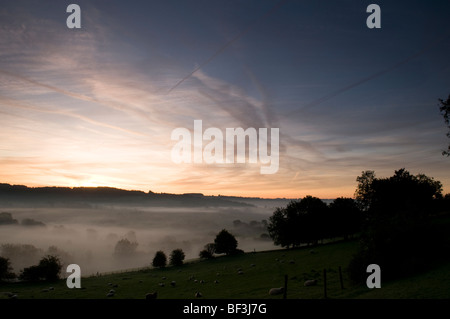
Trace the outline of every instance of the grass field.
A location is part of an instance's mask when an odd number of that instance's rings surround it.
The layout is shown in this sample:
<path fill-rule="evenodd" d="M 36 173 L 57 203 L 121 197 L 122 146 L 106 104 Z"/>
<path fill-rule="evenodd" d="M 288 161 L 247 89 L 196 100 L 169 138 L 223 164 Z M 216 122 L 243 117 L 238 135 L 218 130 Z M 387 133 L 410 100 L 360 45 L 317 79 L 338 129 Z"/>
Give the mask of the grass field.
<path fill-rule="evenodd" d="M 198 290 L 206 299 L 265 299 L 270 298 L 281 299 L 283 295 L 271 296 L 267 293 L 270 288 L 284 286 L 284 275 L 288 276 L 287 299 L 324 299 L 323 278 L 323 269 L 327 270 L 327 297 L 335 299 L 384 298 L 415 298 L 432 299 L 450 298 L 450 264 L 442 265 L 427 272 L 413 277 L 392 282 L 382 282 L 382 289 L 369 289 L 365 286 L 351 286 L 345 269 L 352 255 L 357 251 L 358 243 L 354 242 L 342 242 L 315 247 L 312 254 L 310 248 L 291 250 L 279 250 L 220 257 L 211 260 L 193 261 L 179 267 L 168 267 L 164 269 L 143 269 L 138 271 L 90 277 L 81 279 L 81 289 L 68 289 L 64 280 L 53 283 L 26 283 L 4 284 L 0 287 L 0 298 L 8 298 L 7 292 L 15 293 L 21 299 L 143 299 L 146 293 L 157 291 L 160 299 L 193 299 Z M 304 287 L 304 280 L 317 279 L 318 285 L 310 287 Z M 344 289 L 341 289 L 339 277 L 339 266 L 342 267 Z M 112 298 L 106 296 L 111 289 L 115 290 L 115 294 Z M 176 282 L 175 288 L 170 285 L 171 280 Z M 239 274 L 240 269 L 243 273 Z"/>

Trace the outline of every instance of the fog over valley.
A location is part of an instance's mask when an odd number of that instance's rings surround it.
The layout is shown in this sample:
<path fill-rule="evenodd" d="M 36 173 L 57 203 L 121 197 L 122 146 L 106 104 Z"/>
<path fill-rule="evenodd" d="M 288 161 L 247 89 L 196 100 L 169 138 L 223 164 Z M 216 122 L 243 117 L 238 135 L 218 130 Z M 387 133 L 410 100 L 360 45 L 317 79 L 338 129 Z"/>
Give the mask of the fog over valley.
<path fill-rule="evenodd" d="M 252 206 L 248 205 L 229 207 L 142 207 L 135 206 L 131 208 L 123 205 L 91 205 L 85 208 L 69 207 L 35 207 L 23 205 L 0 205 L 0 255 L 9 259 L 15 273 L 38 262 L 41 257 L 48 254 L 57 255 L 63 263 L 64 267 L 71 263 L 79 264 L 84 275 L 149 266 L 157 250 L 163 250 L 168 257 L 172 250 L 180 248 L 185 252 L 186 260 L 198 257 L 200 252 L 206 244 L 213 242 L 216 234 L 225 228 L 237 237 L 238 248 L 246 251 L 274 249 L 273 241 L 268 238 L 265 222 L 272 214 L 276 206 L 286 205 L 287 200 L 271 201 L 252 199 Z"/>

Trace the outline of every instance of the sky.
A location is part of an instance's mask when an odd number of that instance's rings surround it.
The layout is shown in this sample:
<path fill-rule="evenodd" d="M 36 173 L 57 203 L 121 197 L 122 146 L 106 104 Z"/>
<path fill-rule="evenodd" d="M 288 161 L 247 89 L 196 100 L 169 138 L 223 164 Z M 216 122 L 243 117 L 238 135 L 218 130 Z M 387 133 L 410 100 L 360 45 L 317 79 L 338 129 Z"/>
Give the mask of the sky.
<path fill-rule="evenodd" d="M 448 23 L 449 1 L 328 1 L 273 0 L 105 1 L 46 1 L 0 0 L 0 182 L 31 186 L 107 186 L 133 190 L 173 193 L 199 193 L 274 198 L 297 198 L 310 195 L 322 198 L 352 197 L 357 185 L 356 178 L 362 171 L 373 170 L 377 177 L 388 177 L 403 167 L 413 174 L 423 173 L 442 182 L 445 194 L 450 192 L 450 158 L 440 154 L 448 147 L 447 128 L 439 111 L 438 98 L 446 99 L 450 93 L 450 28 Z M 262 162 L 252 163 L 175 163 L 171 155 L 177 141 L 170 137 L 175 128 L 185 128 L 194 134 L 194 120 L 202 120 L 203 129 L 216 128 L 225 135 L 221 145 L 226 146 L 225 133 L 227 128 L 279 128 L 279 167 L 275 174 L 261 174 Z M 73 2 L 81 7 L 81 28 L 68 28 L 66 7 Z M 366 21 L 370 14 L 366 10 L 370 3 L 379 4 L 381 28 L 368 28 Z M 201 148 L 211 142 L 203 139 Z"/>

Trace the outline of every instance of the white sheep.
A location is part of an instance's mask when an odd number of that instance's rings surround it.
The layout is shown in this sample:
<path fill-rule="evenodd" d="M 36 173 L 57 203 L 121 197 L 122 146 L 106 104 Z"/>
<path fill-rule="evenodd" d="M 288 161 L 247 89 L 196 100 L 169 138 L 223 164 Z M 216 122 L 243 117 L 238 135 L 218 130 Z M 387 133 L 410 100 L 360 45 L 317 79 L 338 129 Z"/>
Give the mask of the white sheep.
<path fill-rule="evenodd" d="M 171 281 L 170 285 L 173 287 L 177 286 L 176 285 L 176 282 L 175 281 Z"/>
<path fill-rule="evenodd" d="M 202 297 L 202 294 L 200 292 L 196 292 L 195 295 L 196 298 L 198 298 Z"/>
<path fill-rule="evenodd" d="M 277 288 L 271 288 L 269 291 L 269 295 L 276 295 L 283 294 L 284 292 L 284 287 L 281 287 Z"/>

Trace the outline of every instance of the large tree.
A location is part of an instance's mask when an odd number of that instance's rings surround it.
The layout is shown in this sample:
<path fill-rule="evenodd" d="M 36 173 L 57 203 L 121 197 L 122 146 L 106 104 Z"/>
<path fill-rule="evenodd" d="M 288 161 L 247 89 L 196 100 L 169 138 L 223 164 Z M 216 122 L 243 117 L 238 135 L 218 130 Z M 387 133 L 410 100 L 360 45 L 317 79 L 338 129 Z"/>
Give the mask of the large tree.
<path fill-rule="evenodd" d="M 215 241 L 214 239 L 215 251 L 216 253 L 220 254 L 224 253 L 228 255 L 235 253 L 237 250 L 238 243 L 235 237 L 225 229 L 221 230 L 216 236 Z"/>
<path fill-rule="evenodd" d="M 450 94 L 446 101 L 442 100 L 444 99 L 439 99 L 439 103 L 440 111 L 443 116 L 449 130 L 446 136 L 450 138 Z M 450 143 L 447 149 L 447 150 L 442 152 L 443 155 L 450 156 Z"/>
<path fill-rule="evenodd" d="M 277 208 L 271 217 L 269 218 L 268 229 L 270 237 L 273 239 L 275 244 L 284 247 L 296 247 L 302 244 L 307 244 L 316 243 L 321 239 L 329 237 L 331 225 L 328 222 L 329 213 L 327 205 L 317 197 L 307 196 L 299 201 L 292 201 L 284 208 Z"/>
<path fill-rule="evenodd" d="M 437 245 L 431 222 L 434 211 L 434 202 L 442 197 L 442 187 L 441 183 L 423 174 L 413 175 L 404 169 L 396 170 L 394 175 L 388 178 L 376 178 L 371 173 L 369 180 L 365 172 L 357 179 L 359 183 L 357 190 L 359 200 L 365 208 L 365 212 L 360 251 L 355 257 L 350 265 L 352 278 L 356 280 L 361 279 L 365 276 L 366 267 L 373 263 L 380 265 L 385 278 L 395 277 L 401 274 L 407 274 L 409 270 L 423 268 L 432 257 L 431 250 Z"/>

